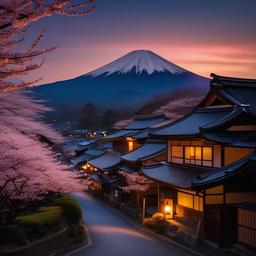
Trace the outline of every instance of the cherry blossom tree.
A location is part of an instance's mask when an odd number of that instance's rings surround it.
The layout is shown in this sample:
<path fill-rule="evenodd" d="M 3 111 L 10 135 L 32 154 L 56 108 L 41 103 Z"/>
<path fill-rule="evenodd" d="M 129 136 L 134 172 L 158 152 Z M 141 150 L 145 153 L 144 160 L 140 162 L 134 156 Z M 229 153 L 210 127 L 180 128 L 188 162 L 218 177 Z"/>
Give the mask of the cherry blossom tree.
<path fill-rule="evenodd" d="M 123 177 L 124 177 L 127 184 L 127 185 L 122 187 L 123 191 L 128 192 L 133 192 L 131 191 L 140 192 L 144 192 L 148 190 L 153 182 L 153 181 L 150 180 L 143 175 L 139 173 L 129 173 L 122 171 L 120 171 L 119 174 Z"/>
<path fill-rule="evenodd" d="M 52 148 L 41 138 L 46 138 L 51 141 L 57 143 L 62 141 L 62 137 L 49 126 L 38 120 L 42 111 L 49 110 L 45 107 L 32 100 L 28 101 L 24 95 L 16 92 L 10 93 L 4 93 L 0 94 L 0 209 L 5 205 L 11 206 L 13 200 L 21 199 L 24 200 L 32 200 L 39 199 L 50 192 L 61 192 L 80 191 L 86 188 L 88 183 L 83 184 L 75 180 L 76 174 L 67 170 L 67 167 L 56 161 L 57 153 L 53 153 Z M 36 117 L 37 122 L 33 121 Z"/>
<path fill-rule="evenodd" d="M 125 179 L 126 185 L 127 186 L 123 186 L 122 189 L 125 192 L 130 193 L 134 193 L 136 196 L 136 206 L 140 208 L 140 199 L 142 194 L 146 192 L 151 188 L 153 181 L 145 177 L 143 174 L 139 173 L 129 173 L 122 171 L 120 171 L 119 174 Z"/>
<path fill-rule="evenodd" d="M 32 42 L 30 47 L 23 51 L 16 51 L 15 47 L 23 42 L 24 38 L 22 37 L 17 39 L 17 36 L 23 35 L 28 29 L 28 25 L 32 22 L 34 22 L 44 17 L 50 16 L 54 14 L 74 16 L 89 14 L 94 10 L 93 4 L 95 0 L 76 1 L 72 0 L 54 0 L 50 1 L 44 0 L 2 0 L 0 3 L 0 66 L 0 91 L 6 91 L 34 86 L 40 79 L 36 81 L 29 81 L 16 83 L 9 79 L 15 76 L 19 76 L 27 74 L 29 72 L 39 68 L 44 63 L 32 63 L 32 60 L 36 57 L 51 51 L 57 48 L 57 46 L 45 49 L 37 49 L 38 45 L 45 35 L 45 32 L 40 33 L 34 42 Z"/>
<path fill-rule="evenodd" d="M 17 47 L 24 41 L 22 36 L 28 29 L 28 25 L 32 22 L 36 21 L 44 17 L 56 14 L 74 16 L 88 14 L 94 10 L 94 0 L 81 1 L 77 2 L 72 0 L 54 0 L 50 1 L 40 0 L 1 0 L 0 5 L 0 122 L 0 211 L 5 207 L 11 208 L 14 201 L 19 200 L 33 200 L 40 199 L 51 192 L 68 192 L 85 189 L 89 186 L 89 181 L 80 182 L 74 172 L 68 171 L 66 166 L 60 163 L 57 159 L 57 154 L 49 144 L 48 142 L 59 143 L 63 138 L 48 125 L 43 122 L 42 113 L 50 110 L 39 102 L 22 92 L 17 92 L 17 90 L 31 87 L 35 85 L 37 81 L 32 81 L 14 80 L 18 76 L 23 76 L 29 72 L 39 68 L 44 62 L 33 63 L 34 58 L 41 55 L 49 52 L 57 48 L 57 46 L 45 49 L 37 49 L 38 45 L 45 35 L 45 31 L 40 34 L 27 50 L 21 51 L 16 51 Z"/>

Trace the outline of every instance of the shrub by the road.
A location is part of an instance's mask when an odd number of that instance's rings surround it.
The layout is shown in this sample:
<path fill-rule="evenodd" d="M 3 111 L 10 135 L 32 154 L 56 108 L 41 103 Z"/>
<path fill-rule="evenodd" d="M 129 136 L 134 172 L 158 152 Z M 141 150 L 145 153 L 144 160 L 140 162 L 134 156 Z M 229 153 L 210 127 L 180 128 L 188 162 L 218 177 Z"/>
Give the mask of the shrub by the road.
<path fill-rule="evenodd" d="M 41 203 L 45 205 L 37 209 L 37 211 L 32 213 L 16 217 L 14 221 L 7 225 L 0 226 L 0 247 L 3 246 L 19 247 L 24 245 L 28 245 L 49 235 L 60 231 L 65 227 L 68 239 L 67 243 L 78 243 L 84 241 L 86 238 L 86 234 L 82 219 L 82 212 L 78 203 L 71 197 L 67 195 L 61 195 L 50 199 L 47 202 Z"/>
<path fill-rule="evenodd" d="M 72 224 L 77 225 L 81 223 L 82 219 L 82 212 L 80 207 L 78 203 L 74 199 L 69 196 L 65 195 L 63 195 L 54 200 L 53 204 L 59 206 L 63 209 L 63 214 L 66 219 L 70 225 Z"/>
<path fill-rule="evenodd" d="M 158 216 L 153 216 L 145 219 L 144 221 L 144 225 L 154 231 L 154 232 L 163 234 L 164 233 L 167 231 L 169 225 L 168 221 L 167 221 L 161 216 L 156 215 Z"/>
<path fill-rule="evenodd" d="M 76 200 L 67 195 L 63 195 L 54 200 L 54 204 L 60 206 L 63 210 L 63 214 L 66 220 L 67 220 L 68 226 L 67 231 L 70 238 L 75 242 L 80 242 L 86 239 L 86 234 L 82 221 L 82 212 L 80 207 Z"/>

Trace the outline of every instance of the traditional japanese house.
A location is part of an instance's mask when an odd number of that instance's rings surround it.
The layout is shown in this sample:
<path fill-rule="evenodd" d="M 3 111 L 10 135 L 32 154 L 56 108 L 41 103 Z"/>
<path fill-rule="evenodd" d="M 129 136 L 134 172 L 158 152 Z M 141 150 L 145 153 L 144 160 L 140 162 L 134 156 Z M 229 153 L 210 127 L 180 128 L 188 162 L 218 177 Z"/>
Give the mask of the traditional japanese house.
<path fill-rule="evenodd" d="M 159 140 L 148 140 L 142 145 L 138 147 L 134 150 L 127 153 L 121 156 L 122 164 L 118 166 L 119 171 L 131 173 L 141 173 L 141 167 L 145 165 L 154 163 L 166 160 L 166 142 Z M 141 192 L 133 191 L 129 193 L 129 197 L 126 198 L 127 202 L 130 206 L 135 207 L 139 210 L 141 210 L 143 204 L 142 202 L 143 198 L 146 198 L 147 204 L 147 209 L 152 208 L 157 206 L 157 186 L 152 183 L 151 187 L 147 191 Z"/>
<path fill-rule="evenodd" d="M 77 142 L 75 141 L 71 141 L 67 143 L 62 143 L 64 144 L 60 145 L 60 149 L 64 154 L 67 158 L 71 158 L 82 154 L 89 148 L 89 145 L 83 146 L 85 145 L 81 145 Z"/>
<path fill-rule="evenodd" d="M 114 150 L 121 153 L 125 153 L 133 150 L 144 143 L 148 136 L 148 132 L 153 126 L 162 122 L 166 119 L 165 115 L 162 115 L 157 114 L 153 115 L 141 115 L 135 116 L 135 118 L 126 126 L 121 130 L 115 133 L 102 138 L 102 141 L 108 141 L 112 142 L 113 150 Z"/>
<path fill-rule="evenodd" d="M 109 168 L 109 163 L 111 163 L 114 155 L 117 160 L 118 164 L 113 166 L 111 170 L 112 175 L 118 175 L 119 171 L 130 172 L 139 172 L 143 164 L 154 161 L 160 161 L 165 159 L 166 143 L 162 141 L 152 140 L 145 143 L 148 137 L 149 131 L 158 124 L 166 120 L 166 116 L 157 114 L 159 115 L 136 116 L 133 121 L 128 124 L 123 130 L 108 136 L 102 139 L 103 142 L 110 141 L 113 143 L 113 152 L 103 156 L 98 157 L 87 163 L 87 169 L 94 170 L 103 169 L 98 166 L 95 167 L 95 162 L 100 161 L 103 165 L 103 161 Z M 135 201 L 134 205 L 138 208 L 143 205 L 139 203 L 137 194 L 132 192 L 128 195 L 122 191 L 122 186 L 125 186 L 125 179 L 121 176 L 119 176 L 122 182 L 116 183 L 111 185 L 111 194 L 110 198 L 111 202 L 117 205 L 125 201 Z M 157 196 L 156 189 L 150 194 L 151 198 L 156 198 Z M 123 154 L 123 156 L 118 158 L 118 154 Z M 134 195 L 135 200 L 130 200 Z M 95 178 L 95 174 L 93 174 L 93 178 Z"/>
<path fill-rule="evenodd" d="M 111 185 L 120 180 L 120 178 L 118 174 L 117 176 L 116 170 L 117 166 L 121 163 L 120 155 L 114 152 L 106 152 L 100 156 L 91 160 L 89 160 L 87 164 L 90 169 L 90 171 L 88 175 L 93 182 L 92 187 L 98 194 L 106 198 L 110 197 L 111 191 Z"/>
<path fill-rule="evenodd" d="M 220 246 L 229 246 L 235 243 L 240 242 L 252 247 L 256 247 L 256 215 L 255 211 L 256 195 L 256 169 L 255 160 L 256 138 L 256 80 L 221 77 L 213 74 L 209 93 L 193 112 L 174 122 L 156 129 L 150 133 L 151 138 L 165 139 L 167 143 L 167 161 L 142 168 L 145 175 L 158 183 L 158 210 L 165 213 L 168 217 L 194 228 L 195 233 L 204 235 L 206 239 Z"/>
<path fill-rule="evenodd" d="M 221 246 L 231 245 L 235 243 L 240 243 L 256 249 L 256 165 L 256 154 L 255 152 L 237 161 L 222 168 L 199 176 L 193 180 L 192 185 L 193 190 L 199 191 L 203 194 L 204 200 L 204 211 L 205 235 L 206 239 L 212 241 Z"/>
<path fill-rule="evenodd" d="M 75 168 L 79 169 L 80 168 L 88 172 L 92 171 L 91 170 L 89 163 L 87 166 L 88 161 L 98 157 L 106 153 L 106 150 L 102 149 L 92 149 L 94 148 L 86 150 L 83 154 L 74 157 L 70 160 L 71 164 L 73 164 Z"/>

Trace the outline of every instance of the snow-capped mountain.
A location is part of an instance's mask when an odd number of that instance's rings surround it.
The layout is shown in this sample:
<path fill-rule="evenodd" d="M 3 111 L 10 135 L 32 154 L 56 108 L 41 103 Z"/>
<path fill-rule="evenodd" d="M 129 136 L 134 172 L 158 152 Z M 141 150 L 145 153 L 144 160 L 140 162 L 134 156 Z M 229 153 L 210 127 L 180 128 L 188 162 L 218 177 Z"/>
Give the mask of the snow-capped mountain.
<path fill-rule="evenodd" d="M 48 105 L 56 110 L 52 114 L 52 118 L 59 120 L 66 121 L 72 119 L 77 121 L 80 117 L 82 106 L 88 102 L 92 103 L 101 111 L 108 109 L 113 109 L 119 112 L 122 108 L 126 111 L 135 112 L 143 106 L 156 98 L 160 95 L 166 95 L 177 90 L 191 88 L 198 90 L 208 90 L 208 79 L 197 75 L 178 66 L 150 51 L 141 50 L 137 50 L 127 54 L 120 58 L 104 66 L 76 78 L 36 87 L 33 91 L 36 92 L 40 99 L 46 100 Z"/>
<path fill-rule="evenodd" d="M 179 74 L 186 73 L 190 72 L 170 62 L 156 54 L 150 51 L 144 50 L 135 50 L 110 63 L 87 74 L 94 77 L 99 76 L 103 74 L 107 76 L 115 73 L 120 74 L 127 74 L 128 72 L 135 71 L 135 73 L 140 74 L 145 71 L 149 76 L 155 72 L 165 72 L 167 71 L 174 75 Z"/>

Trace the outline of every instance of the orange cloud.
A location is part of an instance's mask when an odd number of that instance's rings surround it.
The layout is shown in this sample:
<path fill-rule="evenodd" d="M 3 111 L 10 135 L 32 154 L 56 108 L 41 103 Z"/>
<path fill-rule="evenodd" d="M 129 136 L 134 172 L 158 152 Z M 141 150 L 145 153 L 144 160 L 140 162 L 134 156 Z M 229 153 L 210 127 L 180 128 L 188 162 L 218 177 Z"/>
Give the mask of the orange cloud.
<path fill-rule="evenodd" d="M 163 43 L 155 44 L 148 42 L 141 42 L 132 44 L 107 44 L 99 45 L 99 44 L 83 46 L 83 45 L 72 48 L 62 48 L 54 53 L 54 56 L 50 56 L 47 60 L 47 64 L 37 72 L 30 74 L 30 78 L 44 77 L 44 83 L 73 78 L 86 73 L 116 59 L 129 52 L 136 49 L 145 49 L 153 51 L 170 61 L 197 74 L 208 77 L 211 72 L 223 75 L 238 77 L 245 77 L 256 78 L 256 46 L 252 45 L 207 45 L 189 44 L 170 45 Z M 73 54 L 67 54 L 71 52 Z"/>

